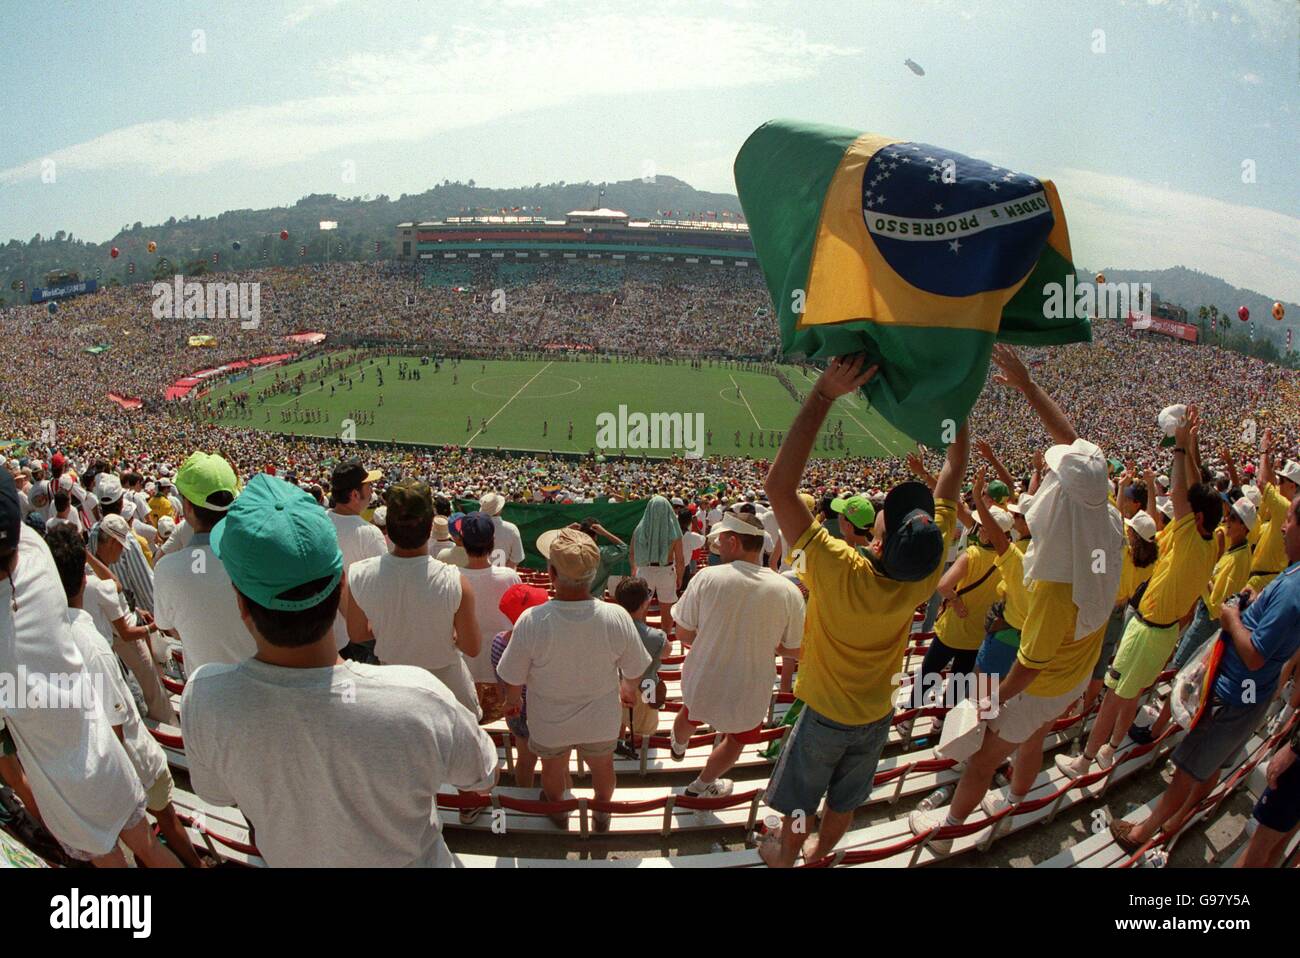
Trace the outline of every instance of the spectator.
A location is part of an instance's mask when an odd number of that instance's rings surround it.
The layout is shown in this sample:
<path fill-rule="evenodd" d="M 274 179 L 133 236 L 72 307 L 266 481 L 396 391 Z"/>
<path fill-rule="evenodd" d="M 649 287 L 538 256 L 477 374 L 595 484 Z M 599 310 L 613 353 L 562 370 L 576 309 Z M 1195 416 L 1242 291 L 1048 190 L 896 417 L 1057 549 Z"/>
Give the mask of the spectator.
<path fill-rule="evenodd" d="M 730 512 L 709 534 L 717 540 L 723 564 L 702 570 L 684 594 L 678 608 L 678 638 L 688 650 L 682 673 L 682 707 L 674 721 L 671 746 L 674 760 L 683 758 L 690 728 L 706 723 L 723 736 L 714 746 L 706 765 L 685 791 L 690 796 L 721 797 L 732 793 L 733 781 L 720 777 L 734 765 L 745 745 L 758 743 L 769 710 L 776 673 L 774 657 L 798 658 L 804 625 L 804 603 L 797 586 L 762 565 L 763 526 L 755 517 Z"/>
<path fill-rule="evenodd" d="M 529 687 L 529 749 L 542 760 L 542 801 L 553 802 L 563 800 L 571 750 L 576 749 L 590 768 L 594 792 L 598 801 L 610 801 L 616 786 L 613 756 L 621 719 L 620 704 L 631 705 L 639 691 L 635 681 L 651 662 L 626 611 L 616 604 L 600 602 L 590 597 L 590 581 L 599 563 L 599 551 L 589 536 L 567 528 L 545 533 L 538 541 L 538 550 L 546 557 L 555 592 L 554 600 L 522 614 L 497 668 L 507 687 L 506 716 L 519 715 L 521 687 Z M 596 812 L 594 830 L 602 832 L 609 830 L 609 812 Z M 558 815 L 555 824 L 567 827 L 567 815 Z"/>
<path fill-rule="evenodd" d="M 477 792 L 491 788 L 496 778 L 497 750 L 472 713 L 424 669 L 394 665 L 378 666 L 340 659 L 332 630 L 342 591 L 344 564 L 333 522 L 304 490 L 262 474 L 249 482 L 212 536 L 212 547 L 224 564 L 237 593 L 241 617 L 257 643 L 258 656 L 235 665 L 210 663 L 190 676 L 181 713 L 192 787 L 200 797 L 217 804 L 237 804 L 257 833 L 258 848 L 269 865 L 289 867 L 360 867 L 451 866 L 456 863 L 444 843 L 434 802 L 444 783 Z"/>
<path fill-rule="evenodd" d="M 383 533 L 364 519 L 362 513 L 369 508 L 375 482 L 382 478 L 382 471 L 365 468 L 358 460 L 350 459 L 336 465 L 331 478 L 331 508 L 326 514 L 335 528 L 346 571 L 352 564 L 365 558 L 381 556 L 387 553 L 387 544 Z M 345 590 L 334 630 L 335 640 L 343 657 L 360 661 L 374 661 L 373 643 L 349 645 L 347 621 L 348 598 Z"/>

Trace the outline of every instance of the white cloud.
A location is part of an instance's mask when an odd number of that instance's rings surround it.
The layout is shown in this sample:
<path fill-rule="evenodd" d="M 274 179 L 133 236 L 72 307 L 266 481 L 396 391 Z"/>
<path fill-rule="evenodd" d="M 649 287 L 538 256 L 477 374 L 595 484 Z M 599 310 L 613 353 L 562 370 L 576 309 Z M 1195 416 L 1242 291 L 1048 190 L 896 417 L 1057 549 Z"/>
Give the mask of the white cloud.
<path fill-rule="evenodd" d="M 1242 81 L 1252 85 L 1257 85 L 1263 82 L 1261 77 L 1256 74 L 1248 72 L 1241 77 Z"/>
<path fill-rule="evenodd" d="M 769 25 L 689 17 L 597 17 L 568 21 L 544 30 L 458 28 L 446 35 L 428 35 L 400 50 L 353 55 L 320 65 L 341 93 L 218 112 L 182 120 L 153 120 L 118 129 L 0 172 L 0 184 L 38 177 L 41 159 L 50 158 L 65 170 L 137 169 L 149 174 L 204 173 L 228 164 L 250 168 L 278 166 L 350 146 L 416 141 L 444 131 L 484 124 L 524 112 L 559 106 L 596 96 L 641 95 L 652 97 L 675 91 L 733 88 L 780 82 L 810 76 L 832 58 L 853 55 L 859 51 L 816 42 Z"/>
<path fill-rule="evenodd" d="M 301 3 L 286 15 L 284 19 L 284 27 L 293 28 L 318 15 L 341 4 L 345 0 L 308 0 Z"/>
<path fill-rule="evenodd" d="M 1085 263 L 1114 262 L 1135 269 L 1159 269 L 1182 265 L 1216 275 L 1235 285 L 1288 301 L 1300 301 L 1300 219 L 1285 214 L 1206 197 L 1135 179 L 1068 168 L 1055 177 L 1069 223 L 1074 259 Z"/>

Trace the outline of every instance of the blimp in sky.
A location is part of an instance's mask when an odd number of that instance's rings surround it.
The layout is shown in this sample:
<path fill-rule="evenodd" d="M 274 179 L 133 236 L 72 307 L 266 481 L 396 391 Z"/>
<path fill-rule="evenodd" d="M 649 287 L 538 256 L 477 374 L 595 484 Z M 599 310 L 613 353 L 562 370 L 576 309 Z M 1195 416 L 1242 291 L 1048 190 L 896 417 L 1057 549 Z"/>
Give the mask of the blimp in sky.
<path fill-rule="evenodd" d="M 916 76 L 925 76 L 925 71 L 921 66 L 912 59 L 909 58 L 905 60 L 905 64 Z"/>

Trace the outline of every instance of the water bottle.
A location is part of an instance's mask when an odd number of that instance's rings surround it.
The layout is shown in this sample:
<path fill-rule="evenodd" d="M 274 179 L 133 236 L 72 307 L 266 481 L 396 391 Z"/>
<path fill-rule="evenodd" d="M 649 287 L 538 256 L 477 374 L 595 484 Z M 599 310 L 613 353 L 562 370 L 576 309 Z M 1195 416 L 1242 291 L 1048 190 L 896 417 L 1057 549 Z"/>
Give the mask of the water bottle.
<path fill-rule="evenodd" d="M 950 800 L 955 790 L 954 785 L 945 785 L 938 788 L 919 802 L 919 808 L 924 811 L 930 811 L 943 806 Z"/>

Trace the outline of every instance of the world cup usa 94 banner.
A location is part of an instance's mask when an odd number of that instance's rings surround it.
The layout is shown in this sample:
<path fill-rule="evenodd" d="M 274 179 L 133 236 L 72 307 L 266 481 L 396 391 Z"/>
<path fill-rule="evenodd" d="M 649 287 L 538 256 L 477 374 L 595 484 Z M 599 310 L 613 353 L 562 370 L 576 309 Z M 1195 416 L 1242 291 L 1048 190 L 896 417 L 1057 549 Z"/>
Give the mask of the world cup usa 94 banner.
<path fill-rule="evenodd" d="M 1074 272 L 1065 217 L 1054 183 L 938 147 L 839 128 L 774 120 L 757 129 L 739 150 L 734 167 L 737 190 L 780 325 L 783 352 L 787 359 L 824 359 L 863 351 L 881 371 L 865 388 L 868 400 L 894 425 L 918 441 L 938 448 L 952 439 L 953 425 L 963 422 L 983 387 L 994 340 L 1037 346 L 1090 341 L 1088 319 L 1047 317 L 1044 304 L 1054 285 L 1061 290 Z"/>

